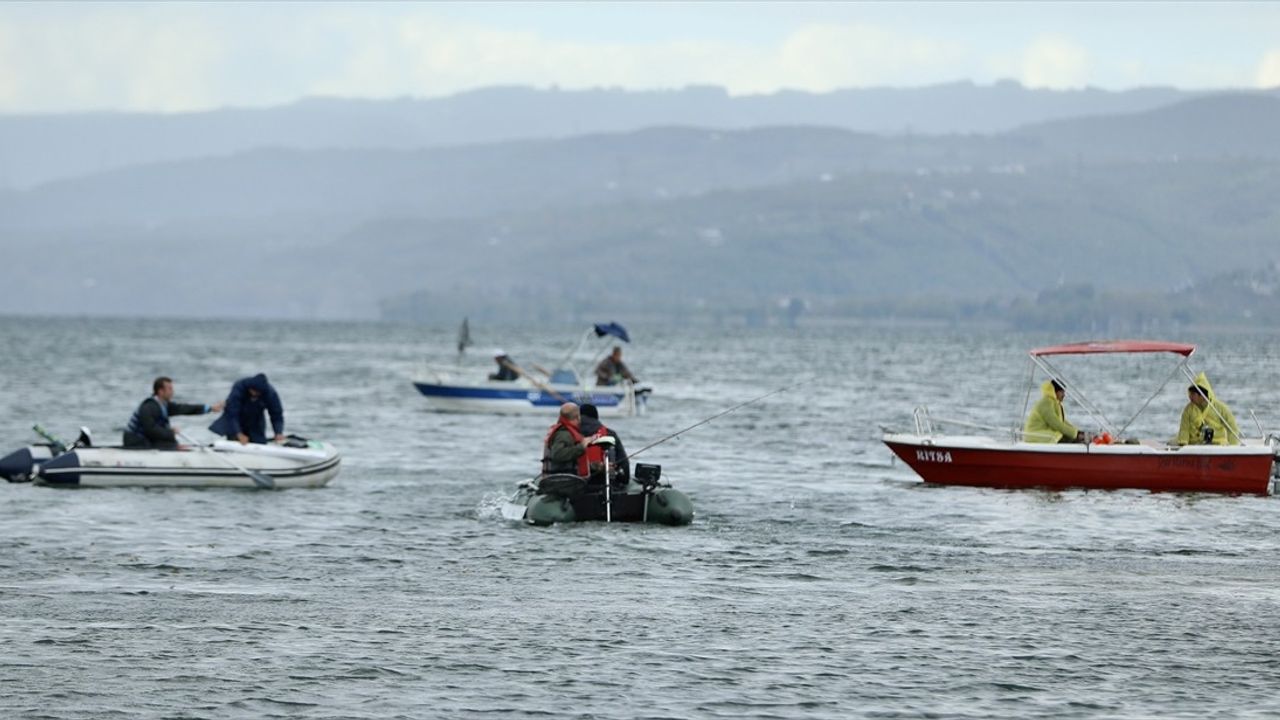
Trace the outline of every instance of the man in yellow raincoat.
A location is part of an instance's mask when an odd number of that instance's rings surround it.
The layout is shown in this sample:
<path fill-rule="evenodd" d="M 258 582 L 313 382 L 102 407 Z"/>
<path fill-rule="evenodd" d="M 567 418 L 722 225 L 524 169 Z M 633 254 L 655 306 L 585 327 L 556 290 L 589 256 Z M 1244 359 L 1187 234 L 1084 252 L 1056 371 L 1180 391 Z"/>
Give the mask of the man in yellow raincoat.
<path fill-rule="evenodd" d="M 1201 372 L 1197 376 L 1194 383 L 1188 387 L 1189 401 L 1182 414 L 1176 441 L 1177 445 L 1202 444 L 1231 445 L 1240 445 L 1240 433 L 1235 417 L 1223 401 L 1217 399 L 1205 373 Z"/>
<path fill-rule="evenodd" d="M 1085 442 L 1085 434 L 1065 420 L 1062 402 L 1065 397 L 1065 390 L 1057 380 L 1048 380 L 1041 385 L 1042 396 L 1032 408 L 1024 424 L 1023 439 L 1027 442 L 1045 443 L 1072 442 Z"/>

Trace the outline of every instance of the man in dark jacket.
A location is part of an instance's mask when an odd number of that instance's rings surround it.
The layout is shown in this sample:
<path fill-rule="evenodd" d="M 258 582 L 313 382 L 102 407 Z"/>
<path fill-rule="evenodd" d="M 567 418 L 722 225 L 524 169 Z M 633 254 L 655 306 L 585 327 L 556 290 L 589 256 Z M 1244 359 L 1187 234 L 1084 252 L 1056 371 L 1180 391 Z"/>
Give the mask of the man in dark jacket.
<path fill-rule="evenodd" d="M 614 469 L 614 484 L 624 484 L 630 479 L 630 464 L 621 439 L 614 430 L 606 427 L 599 421 L 597 407 L 592 404 L 582 404 L 580 408 L 580 428 L 583 435 L 589 437 L 594 435 L 603 427 L 606 434 L 615 440 L 612 450 L 608 451 L 610 455 L 610 464 Z"/>
<path fill-rule="evenodd" d="M 167 377 L 158 377 L 153 383 L 153 396 L 144 400 L 133 414 L 123 434 L 122 443 L 125 448 L 151 448 L 167 450 L 177 449 L 178 445 L 175 434 L 180 429 L 171 425 L 169 419 L 173 415 L 189 415 L 202 414 L 223 409 L 222 401 L 213 405 L 173 403 L 174 390 L 172 380 Z"/>
<path fill-rule="evenodd" d="M 495 350 L 494 359 L 498 366 L 497 372 L 489 375 L 487 379 L 497 381 L 513 381 L 519 378 L 519 376 L 515 369 L 516 366 L 513 360 L 502 350 Z"/>
<path fill-rule="evenodd" d="M 637 379 L 622 360 L 622 350 L 621 346 L 615 346 L 611 354 L 600 361 L 595 370 L 598 385 L 605 386 L 618 384 L 625 380 L 636 383 Z"/>
<path fill-rule="evenodd" d="M 284 442 L 284 411 L 278 394 L 265 375 L 260 373 L 252 377 L 243 378 L 235 382 L 225 402 L 225 411 L 208 429 L 231 440 L 238 440 L 241 444 L 252 443 L 262 444 L 267 442 L 264 413 L 269 414 L 275 442 Z"/>

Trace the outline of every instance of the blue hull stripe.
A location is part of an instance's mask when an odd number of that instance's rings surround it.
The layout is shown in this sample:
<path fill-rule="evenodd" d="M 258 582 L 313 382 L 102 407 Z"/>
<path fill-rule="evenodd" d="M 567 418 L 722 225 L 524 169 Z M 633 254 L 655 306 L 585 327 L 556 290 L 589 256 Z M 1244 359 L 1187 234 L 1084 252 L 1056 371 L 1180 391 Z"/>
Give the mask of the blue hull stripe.
<path fill-rule="evenodd" d="M 533 406 L 558 406 L 564 402 L 561 398 L 581 404 L 589 402 L 599 407 L 611 407 L 619 405 L 622 399 L 620 395 L 611 393 L 596 393 L 577 391 L 558 391 L 559 397 L 534 389 L 506 389 L 467 387 L 419 383 L 413 383 L 423 396 L 477 400 L 524 401 Z"/>

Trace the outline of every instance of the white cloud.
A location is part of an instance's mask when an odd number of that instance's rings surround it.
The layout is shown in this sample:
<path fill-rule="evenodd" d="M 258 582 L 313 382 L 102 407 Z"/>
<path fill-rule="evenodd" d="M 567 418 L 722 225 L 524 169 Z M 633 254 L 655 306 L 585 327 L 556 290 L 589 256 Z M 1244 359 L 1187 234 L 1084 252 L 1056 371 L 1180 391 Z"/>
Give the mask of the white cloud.
<path fill-rule="evenodd" d="M 739 75 L 733 84 L 741 91 L 767 92 L 782 86 L 813 91 L 828 91 L 843 87 L 878 85 L 908 85 L 958 79 L 944 75 L 947 67 L 967 55 L 959 46 L 926 37 L 905 35 L 872 25 L 827 25 L 803 26 L 787 36 L 778 49 L 757 58 L 755 67 L 746 75 Z"/>
<path fill-rule="evenodd" d="M 1256 75 L 1256 83 L 1259 88 L 1280 88 L 1280 48 L 1266 53 L 1259 65 Z"/>
<path fill-rule="evenodd" d="M 20 97 L 17 72 L 6 72 L 0 71 L 0 109 L 16 106 Z M 16 52 L 12 38 L 12 30 L 0 24 L 0 68 L 17 68 L 15 56 Z"/>
<path fill-rule="evenodd" d="M 1091 64 L 1089 55 L 1085 49 L 1063 37 L 1042 37 L 1037 39 L 1024 51 L 1021 61 L 1019 78 L 1027 87 L 1060 89 L 1082 87 L 1089 84 Z"/>
<path fill-rule="evenodd" d="M 158 27 L 151 13 L 122 14 L 105 7 L 88 6 L 76 14 L 59 13 L 50 21 L 24 15 L 0 26 L 0 56 L 7 71 L 0 83 L 0 110 L 20 112 L 118 108 L 160 110 L 180 110 L 220 103 L 209 83 L 224 60 L 227 49 L 197 18 L 174 17 Z"/>
<path fill-rule="evenodd" d="M 633 42 L 565 40 L 526 30 L 511 30 L 443 17 L 429 6 L 382 6 L 384 13 L 361 6 L 319 4 L 294 13 L 288 6 L 148 5 L 70 5 L 53 13 L 0 16 L 0 58 L 17 71 L 0 78 L 0 112 L 57 111 L 109 108 L 152 111 L 198 110 L 225 104 L 253 105 L 287 102 L 304 95 L 359 97 L 440 96 L 486 85 L 513 84 L 566 87 L 676 88 L 691 84 L 717 84 L 737 94 L 793 89 L 824 91 L 850 86 L 920 84 L 964 77 L 953 65 L 965 53 L 955 45 L 865 24 L 809 24 L 779 36 L 773 43 L 743 43 L 723 38 L 688 38 Z"/>
<path fill-rule="evenodd" d="M 279 104 L 307 95 L 358 97 L 439 96 L 496 84 L 644 89 L 677 88 L 692 84 L 720 84 L 736 95 L 794 89 L 822 92 L 847 87 L 919 85 L 967 79 L 984 82 L 1011 76 L 1032 87 L 1128 86 L 1153 83 L 1215 85 L 1249 82 L 1280 86 L 1280 50 L 1268 52 L 1259 66 L 1186 60 L 1186 52 L 1169 53 L 1155 33 L 1146 44 L 1105 51 L 1088 26 L 1062 26 L 1075 15 L 1032 4 L 1012 13 L 1007 5 L 915 5 L 900 12 L 890 5 L 826 4 L 783 10 L 772 4 L 733 3 L 696 5 L 697 23 L 675 23 L 694 9 L 660 4 L 651 9 L 602 5 L 587 13 L 565 5 L 552 23 L 539 11 L 511 14 L 502 4 L 466 6 L 399 3 L 64 3 L 0 3 L 0 112 L 40 112 L 97 109 L 180 111 L 227 105 Z M 645 25 L 644 32 L 618 33 L 618 18 Z M 1006 25 L 988 22 L 994 11 Z M 804 24 L 787 24 L 798 15 Z M 1132 10 L 1147 21 L 1147 11 Z"/>
<path fill-rule="evenodd" d="M 393 32 L 381 36 L 395 39 L 354 53 L 339 77 L 323 88 L 333 94 L 349 94 L 388 84 L 392 78 L 415 93 L 434 95 L 487 84 L 518 83 L 572 87 L 610 86 L 664 88 L 700 83 L 724 85 L 733 93 L 771 92 L 783 88 L 823 91 L 858 85 L 927 82 L 943 66 L 961 54 L 956 48 L 928 39 L 907 37 L 869 26 L 812 25 L 795 30 L 774 46 L 755 47 L 716 41 L 672 41 L 643 45 L 552 41 L 536 34 L 451 25 L 429 17 L 405 18 Z"/>

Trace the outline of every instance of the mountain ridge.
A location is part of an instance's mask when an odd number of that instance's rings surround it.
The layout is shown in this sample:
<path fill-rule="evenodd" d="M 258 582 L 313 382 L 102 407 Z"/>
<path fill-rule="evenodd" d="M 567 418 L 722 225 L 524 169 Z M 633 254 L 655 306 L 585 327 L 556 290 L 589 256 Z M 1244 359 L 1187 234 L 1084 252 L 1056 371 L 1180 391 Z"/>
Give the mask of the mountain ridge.
<path fill-rule="evenodd" d="M 261 147 L 328 148 L 420 148 L 623 131 L 668 124 L 737 129 L 767 125 L 815 124 L 881 134 L 991 134 L 1050 119 L 1140 111 L 1219 92 L 1156 87 L 1118 91 L 1029 89 L 1009 80 L 987 85 L 958 82 L 911 88 L 842 89 L 824 93 L 785 91 L 764 95 L 733 96 L 715 86 L 691 86 L 677 90 L 629 91 L 616 89 L 548 90 L 520 86 L 484 88 L 441 98 L 373 100 L 310 98 L 267 108 L 233 108 L 180 114 L 98 113 L 46 115 L 0 115 L 0 187 L 23 188 L 133 164 L 222 155 Z"/>

